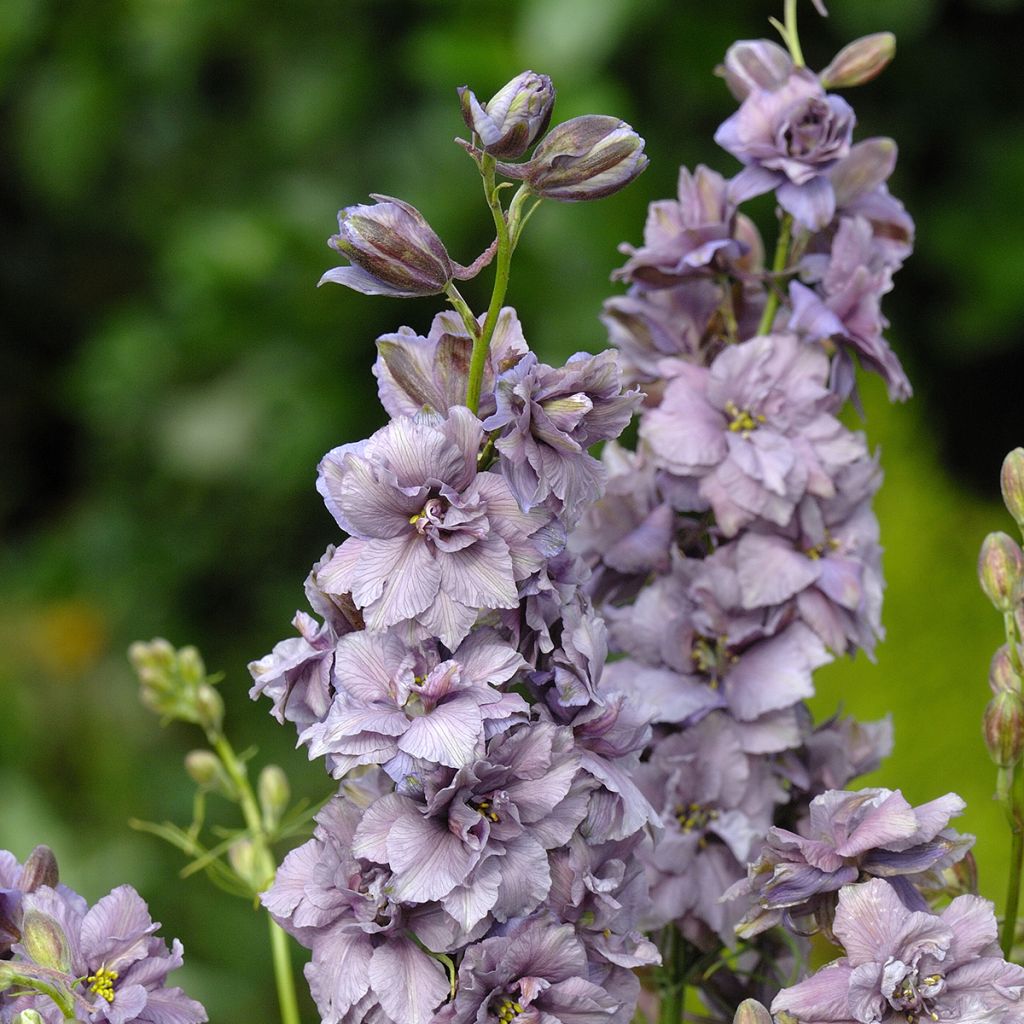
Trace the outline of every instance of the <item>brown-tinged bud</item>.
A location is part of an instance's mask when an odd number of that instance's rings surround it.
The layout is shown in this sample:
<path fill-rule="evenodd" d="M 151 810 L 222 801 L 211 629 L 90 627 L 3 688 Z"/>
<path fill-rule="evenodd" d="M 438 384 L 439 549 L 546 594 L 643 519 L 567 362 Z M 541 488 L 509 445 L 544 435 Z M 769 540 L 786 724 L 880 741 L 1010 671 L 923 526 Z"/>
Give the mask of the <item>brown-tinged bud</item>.
<path fill-rule="evenodd" d="M 825 70 L 818 76 L 824 88 L 845 88 L 865 84 L 881 73 L 892 60 L 896 51 L 896 38 L 891 32 L 880 32 L 860 38 L 842 48 Z"/>
<path fill-rule="evenodd" d="M 986 708 L 983 723 L 983 733 L 985 742 L 992 760 L 1001 768 L 1010 768 L 1018 763 L 1024 750 L 1024 701 L 1019 694 L 1003 689 L 992 698 Z"/>
<path fill-rule="evenodd" d="M 772 1024 L 772 1017 L 768 1010 L 759 1002 L 753 999 L 745 999 L 738 1007 L 734 1015 L 733 1024 Z"/>
<path fill-rule="evenodd" d="M 265 825 L 268 830 L 275 828 L 288 805 L 290 798 L 290 787 L 286 774 L 278 765 L 268 764 L 261 770 L 257 782 L 257 793 Z"/>
<path fill-rule="evenodd" d="M 997 609 L 1003 612 L 1012 612 L 1020 601 L 1022 576 L 1024 578 L 1024 554 L 1012 538 L 1000 531 L 991 533 L 983 540 L 978 563 L 979 582 L 983 591 Z"/>
<path fill-rule="evenodd" d="M 237 791 L 218 757 L 207 749 L 198 749 L 188 752 L 184 761 L 187 773 L 202 789 L 219 793 L 231 799 L 237 798 Z"/>
<path fill-rule="evenodd" d="M 520 157 L 548 127 L 555 98 L 555 90 L 549 77 L 526 70 L 509 82 L 485 104 L 481 104 L 467 85 L 458 88 L 463 117 L 468 128 L 478 136 L 482 150 L 498 158 L 513 159 Z"/>
<path fill-rule="evenodd" d="M 531 160 L 524 164 L 499 164 L 498 169 L 504 176 L 526 181 L 531 191 L 538 196 L 564 202 L 586 201 L 605 197 L 625 187 L 646 168 L 648 160 L 643 151 L 645 141 L 624 122 L 614 117 L 598 115 L 584 115 L 559 124 L 541 141 Z"/>
<path fill-rule="evenodd" d="M 952 865 L 948 870 L 952 876 L 956 895 L 967 894 L 977 895 L 979 891 L 979 880 L 977 863 L 972 852 L 968 852 L 965 856 Z"/>
<path fill-rule="evenodd" d="M 1005 644 L 997 649 L 990 662 L 989 677 L 989 685 L 993 692 L 1010 691 L 1018 694 L 1022 694 L 1022 680 L 1015 667 L 1009 646 Z"/>
<path fill-rule="evenodd" d="M 56 858 L 52 851 L 46 845 L 38 845 L 32 851 L 23 866 L 22 874 L 19 886 L 24 892 L 33 892 L 41 886 L 55 888 L 59 882 L 59 871 Z"/>
<path fill-rule="evenodd" d="M 739 40 L 729 47 L 723 63 L 715 68 L 715 73 L 724 79 L 731 93 L 738 101 L 742 101 L 754 89 L 774 90 L 785 82 L 793 70 L 793 62 L 788 52 L 781 45 L 769 40 Z"/>
<path fill-rule="evenodd" d="M 1024 531 L 1024 448 L 1018 447 L 1009 453 L 1003 461 L 1001 472 L 1001 487 L 1004 503 L 1020 528 Z"/>
<path fill-rule="evenodd" d="M 71 971 L 72 966 L 69 942 L 60 924 L 50 916 L 34 909 L 28 909 L 23 916 L 21 931 L 21 945 L 30 960 L 37 965 L 67 974 Z"/>

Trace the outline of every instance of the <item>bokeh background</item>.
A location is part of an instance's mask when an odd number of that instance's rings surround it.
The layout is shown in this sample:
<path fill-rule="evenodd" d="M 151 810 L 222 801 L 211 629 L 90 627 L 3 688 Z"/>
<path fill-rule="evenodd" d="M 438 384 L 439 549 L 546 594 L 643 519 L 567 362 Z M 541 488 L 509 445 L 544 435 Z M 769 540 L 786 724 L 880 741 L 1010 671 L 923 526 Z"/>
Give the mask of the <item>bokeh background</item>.
<path fill-rule="evenodd" d="M 766 19 L 782 5 L 756 0 L 477 0 L 271 4 L 241 0 L 4 0 L 0 5 L 0 651 L 0 844 L 22 857 L 41 840 L 57 850 L 65 880 L 93 900 L 125 880 L 144 892 L 167 935 L 181 936 L 189 953 L 183 982 L 221 1024 L 276 1018 L 263 922 L 201 878 L 178 880 L 179 854 L 126 826 L 130 817 L 188 822 L 192 796 L 180 759 L 199 738 L 183 727 L 164 729 L 139 707 L 124 652 L 131 640 L 159 635 L 200 645 L 211 669 L 222 669 L 232 737 L 289 769 L 296 791 L 320 799 L 331 786 L 247 693 L 246 664 L 288 634 L 307 569 L 337 533 L 313 486 L 316 462 L 329 447 L 365 436 L 383 422 L 370 373 L 374 337 L 407 323 L 424 333 L 438 305 L 432 300 L 396 302 L 313 285 L 333 260 L 325 244 L 339 208 L 383 191 L 417 204 L 463 263 L 487 245 L 489 223 L 471 161 L 450 140 L 463 131 L 453 88 L 467 82 L 484 98 L 526 66 L 552 75 L 559 90 L 556 120 L 594 111 L 624 116 L 647 140 L 652 166 L 628 191 L 596 204 L 544 207 L 531 222 L 517 257 L 511 292 L 534 348 L 551 361 L 606 344 L 597 316 L 622 240 L 639 241 L 647 201 L 673 195 L 678 163 L 706 162 L 728 174 L 737 166 L 710 138 L 735 104 L 712 70 L 732 39 L 770 34 Z M 1024 6 L 1019 0 L 833 0 L 827 22 L 801 6 L 805 53 L 816 68 L 855 35 L 890 28 L 900 37 L 898 58 L 880 80 L 846 94 L 860 114 L 859 133 L 895 136 L 902 154 L 892 185 L 919 222 L 919 245 L 887 303 L 892 339 L 918 390 L 913 402 L 891 409 L 875 381 L 865 381 L 866 432 L 882 449 L 887 481 L 877 503 L 886 550 L 888 638 L 874 665 L 862 657 L 821 671 L 816 709 L 895 718 L 897 751 L 873 780 L 922 801 L 954 788 L 967 798 L 985 895 L 1003 896 L 1007 835 L 991 796 L 994 773 L 979 737 L 988 657 L 1001 638 L 1000 622 L 976 589 L 974 561 L 985 531 L 1012 525 L 998 501 L 997 470 L 1005 450 L 1023 442 L 1024 88 L 1019 72 Z M 487 274 L 464 290 L 481 309 Z"/>

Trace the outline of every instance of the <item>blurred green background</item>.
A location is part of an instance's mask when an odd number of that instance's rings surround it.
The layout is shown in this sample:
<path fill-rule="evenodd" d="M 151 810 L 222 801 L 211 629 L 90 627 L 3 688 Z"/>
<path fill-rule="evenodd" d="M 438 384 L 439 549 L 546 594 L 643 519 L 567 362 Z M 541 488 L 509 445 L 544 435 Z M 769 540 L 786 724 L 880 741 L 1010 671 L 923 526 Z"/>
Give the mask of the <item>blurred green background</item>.
<path fill-rule="evenodd" d="M 178 854 L 127 827 L 129 817 L 188 821 L 192 795 L 180 759 L 198 738 L 183 727 L 164 730 L 139 707 L 124 652 L 130 640 L 160 635 L 201 646 L 211 670 L 224 669 L 231 735 L 287 767 L 297 790 L 319 799 L 330 784 L 247 694 L 247 664 L 288 634 L 307 569 L 337 533 L 313 486 L 316 462 L 329 447 L 365 436 L 382 422 L 370 373 L 374 337 L 405 323 L 425 332 L 438 303 L 376 299 L 314 284 L 333 259 L 325 244 L 339 208 L 381 191 L 417 204 L 463 263 L 490 240 L 474 166 L 450 140 L 463 131 L 453 88 L 467 82 L 484 98 L 526 66 L 552 75 L 559 90 L 556 120 L 592 111 L 623 116 L 646 138 L 652 166 L 628 191 L 600 203 L 542 208 L 523 239 L 510 290 L 533 347 L 550 360 L 606 344 L 597 316 L 621 240 L 639 241 L 647 201 L 673 194 L 678 163 L 706 162 L 728 174 L 737 166 L 710 138 L 735 105 L 712 69 L 732 39 L 764 35 L 780 4 L 751 0 L 490 0 L 281 4 L 216 0 L 6 0 L 0 3 L 0 284 L 3 399 L 0 403 L 0 844 L 23 858 L 37 841 L 57 850 L 65 880 L 93 900 L 124 880 L 134 884 L 189 955 L 182 981 L 220 1024 L 276 1019 L 263 922 L 201 879 L 177 880 Z M 893 341 L 918 389 L 911 404 L 890 409 L 875 381 L 865 382 L 868 435 L 882 447 L 887 480 L 877 504 L 887 553 L 886 640 L 874 665 L 863 658 L 822 671 L 818 710 L 894 716 L 898 750 L 873 781 L 904 789 L 916 803 L 955 788 L 971 802 L 961 827 L 975 833 L 984 894 L 1002 898 L 1007 838 L 991 796 L 994 773 L 979 738 L 988 657 L 1000 640 L 1000 621 L 977 591 L 973 562 L 985 531 L 1012 526 L 997 499 L 1001 454 L 1022 441 L 1024 206 L 1024 87 L 1019 72 L 1024 6 L 1019 0 L 832 0 L 828 21 L 802 10 L 804 52 L 817 68 L 857 34 L 892 28 L 901 42 L 897 60 L 880 80 L 847 94 L 860 115 L 859 135 L 892 134 L 902 154 L 892 185 L 919 222 L 919 245 L 886 305 Z M 478 309 L 486 302 L 487 274 L 464 289 Z"/>

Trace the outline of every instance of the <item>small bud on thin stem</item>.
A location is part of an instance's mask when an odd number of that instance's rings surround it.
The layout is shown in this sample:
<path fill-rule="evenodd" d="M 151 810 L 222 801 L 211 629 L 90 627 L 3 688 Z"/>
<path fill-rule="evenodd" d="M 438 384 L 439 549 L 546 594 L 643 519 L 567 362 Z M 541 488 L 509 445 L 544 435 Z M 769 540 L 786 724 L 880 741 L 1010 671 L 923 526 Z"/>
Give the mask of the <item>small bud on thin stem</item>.
<path fill-rule="evenodd" d="M 1018 447 L 1007 455 L 1002 465 L 1000 482 L 1003 499 L 1008 510 L 1022 531 L 1024 531 L 1024 448 Z"/>
<path fill-rule="evenodd" d="M 1002 768 L 1011 768 L 1019 762 L 1024 748 L 1024 701 L 1019 694 L 1009 690 L 1001 690 L 990 701 L 985 712 L 983 724 L 983 735 L 990 755 L 996 765 Z"/>
<path fill-rule="evenodd" d="M 989 533 L 983 542 L 978 560 L 978 571 L 981 588 L 996 608 L 1004 613 L 1013 611 L 1020 600 L 1021 581 L 1024 576 L 1024 554 L 1014 540 L 1002 532 Z"/>

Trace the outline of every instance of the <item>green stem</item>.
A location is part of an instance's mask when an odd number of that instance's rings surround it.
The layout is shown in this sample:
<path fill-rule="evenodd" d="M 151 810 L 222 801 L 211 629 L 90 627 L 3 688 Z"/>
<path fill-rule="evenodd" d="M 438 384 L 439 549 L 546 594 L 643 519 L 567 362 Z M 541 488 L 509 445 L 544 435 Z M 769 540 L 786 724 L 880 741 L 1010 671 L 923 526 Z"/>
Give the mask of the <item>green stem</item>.
<path fill-rule="evenodd" d="M 797 0 L 785 0 L 784 14 L 786 33 L 786 43 L 796 67 L 804 67 L 805 63 L 799 41 L 797 26 L 796 10 Z"/>
<path fill-rule="evenodd" d="M 1010 817 L 1011 840 L 1010 868 L 1005 909 L 1003 920 L 1000 943 L 1005 959 L 1010 960 L 1015 938 L 1020 896 L 1021 873 L 1024 866 L 1024 774 L 1019 764 L 1012 770 L 1014 775 L 1011 791 L 1011 806 L 1007 809 Z"/>
<path fill-rule="evenodd" d="M 479 336 L 481 328 L 468 304 L 452 281 L 446 287 L 446 294 L 453 308 L 458 312 L 469 335 L 474 340 Z"/>
<path fill-rule="evenodd" d="M 498 239 L 495 276 L 491 299 L 482 329 L 475 339 L 472 351 L 467 389 L 466 404 L 474 414 L 478 411 L 484 369 L 491 339 L 493 335 L 508 286 L 512 249 L 508 224 L 495 185 L 495 159 L 486 153 L 481 160 L 481 167 L 485 196 L 493 217 Z"/>
<path fill-rule="evenodd" d="M 758 336 L 768 333 L 772 326 L 780 301 L 776 280 L 785 270 L 787 263 L 792 232 L 793 217 L 789 214 L 785 214 L 782 219 L 773 260 L 769 292 L 765 308 L 757 330 Z"/>
<path fill-rule="evenodd" d="M 682 1024 L 685 1012 L 686 990 L 686 980 L 688 968 L 686 944 L 674 923 L 666 929 L 663 952 L 665 983 L 662 987 L 658 1018 L 658 1024 Z"/>
<path fill-rule="evenodd" d="M 723 290 L 723 300 L 719 307 L 726 333 L 726 339 L 730 344 L 738 342 L 738 326 L 733 299 L 733 287 L 732 280 L 726 273 L 719 277 L 719 282 Z"/>
<path fill-rule="evenodd" d="M 211 744 L 220 758 L 238 794 L 238 801 L 252 842 L 258 878 L 254 879 L 257 889 L 264 889 L 272 883 L 276 872 L 276 864 L 268 842 L 261 813 L 244 765 L 237 756 L 226 736 L 219 732 L 209 734 Z M 301 1024 L 287 936 L 268 914 L 274 975 L 278 993 L 282 1024 Z"/>

